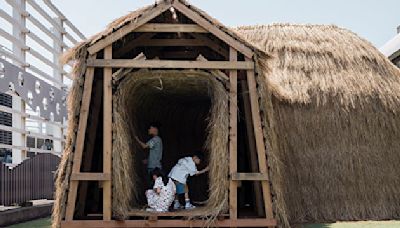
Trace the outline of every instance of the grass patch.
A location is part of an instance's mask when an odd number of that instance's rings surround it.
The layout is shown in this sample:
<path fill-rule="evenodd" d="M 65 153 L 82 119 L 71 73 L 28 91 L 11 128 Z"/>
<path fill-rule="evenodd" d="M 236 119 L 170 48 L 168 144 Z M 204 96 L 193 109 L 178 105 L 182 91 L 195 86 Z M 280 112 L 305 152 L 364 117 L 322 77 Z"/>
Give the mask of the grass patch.
<path fill-rule="evenodd" d="M 50 228 L 51 226 L 51 219 L 49 216 L 48 218 L 44 218 L 31 221 L 17 224 L 6 227 L 9 228 L 28 228 L 26 227 L 33 228 Z"/>

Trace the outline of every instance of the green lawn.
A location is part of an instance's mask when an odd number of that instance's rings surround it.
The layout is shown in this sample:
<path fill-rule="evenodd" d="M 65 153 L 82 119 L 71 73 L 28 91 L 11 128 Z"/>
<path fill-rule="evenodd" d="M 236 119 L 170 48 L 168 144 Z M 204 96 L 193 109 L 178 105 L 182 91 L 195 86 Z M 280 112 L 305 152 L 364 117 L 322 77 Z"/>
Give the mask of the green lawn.
<path fill-rule="evenodd" d="M 400 221 L 363 221 L 359 222 L 340 222 L 328 224 L 313 224 L 294 226 L 297 228 L 377 228 L 375 227 L 384 228 L 399 228 L 400 226 Z M 8 226 L 7 228 L 50 228 L 51 220 L 50 218 L 42 218 L 44 219 L 40 219 L 29 222 L 17 224 L 17 225 Z"/>
<path fill-rule="evenodd" d="M 50 228 L 51 226 L 51 218 L 45 218 L 41 219 L 35 220 L 28 222 L 22 223 L 6 227 L 9 228 Z"/>

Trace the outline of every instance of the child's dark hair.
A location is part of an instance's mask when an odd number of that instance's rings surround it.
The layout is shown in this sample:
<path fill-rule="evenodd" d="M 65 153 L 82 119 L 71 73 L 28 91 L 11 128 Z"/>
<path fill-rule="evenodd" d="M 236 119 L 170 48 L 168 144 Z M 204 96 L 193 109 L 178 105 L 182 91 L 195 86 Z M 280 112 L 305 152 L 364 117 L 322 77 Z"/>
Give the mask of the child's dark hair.
<path fill-rule="evenodd" d="M 149 127 L 154 127 L 158 129 L 159 130 L 160 130 L 161 124 L 158 122 L 151 122 L 149 125 Z"/>
<path fill-rule="evenodd" d="M 199 161 L 203 161 L 204 157 L 203 153 L 201 151 L 197 151 L 192 155 L 197 157 L 201 160 Z"/>
<path fill-rule="evenodd" d="M 161 169 L 157 167 L 158 168 L 153 169 L 151 173 L 151 176 L 156 175 L 154 176 L 161 177 L 162 177 L 162 181 L 163 181 L 165 187 L 168 184 L 169 178 L 165 175 Z"/>

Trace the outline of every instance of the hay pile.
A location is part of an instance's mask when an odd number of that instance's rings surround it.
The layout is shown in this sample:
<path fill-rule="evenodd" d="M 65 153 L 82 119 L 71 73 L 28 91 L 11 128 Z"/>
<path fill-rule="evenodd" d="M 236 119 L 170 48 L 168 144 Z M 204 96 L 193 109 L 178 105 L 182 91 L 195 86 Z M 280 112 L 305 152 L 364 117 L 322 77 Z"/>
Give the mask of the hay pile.
<path fill-rule="evenodd" d="M 194 148 L 204 147 L 208 151 L 210 171 L 209 176 L 210 184 L 209 188 L 210 195 L 206 206 L 203 210 L 205 215 L 216 216 L 227 207 L 228 193 L 228 137 L 229 132 L 228 103 L 228 93 L 221 82 L 208 73 L 200 71 L 154 71 L 140 70 L 140 71 L 128 74 L 119 82 L 114 97 L 114 124 L 113 133 L 114 137 L 113 156 L 113 213 L 125 218 L 130 209 L 138 207 L 137 196 L 144 194 L 143 185 L 138 177 L 141 170 L 137 170 L 141 160 L 137 157 L 143 157 L 142 152 L 134 141 L 134 136 L 139 134 L 143 138 L 147 129 L 149 121 L 163 121 L 161 132 L 166 132 L 162 137 L 164 141 L 163 163 L 170 165 L 162 168 L 169 170 L 178 159 L 193 152 Z M 206 139 L 198 133 L 201 128 L 207 131 Z M 211 110 L 209 104 L 211 100 Z M 207 126 L 202 126 L 205 122 Z"/>
<path fill-rule="evenodd" d="M 72 73 L 75 75 L 74 80 L 69 92 L 67 100 L 68 114 L 68 127 L 64 150 L 60 163 L 57 169 L 55 187 L 56 185 L 55 195 L 55 199 L 52 214 L 52 227 L 55 228 L 60 227 L 60 224 L 65 215 L 67 198 L 69 186 L 69 181 L 72 170 L 72 163 L 79 121 L 79 115 L 83 91 L 83 87 L 85 79 L 86 63 L 84 60 L 87 56 L 86 46 L 83 45 L 77 49 L 70 58 L 80 59 L 74 66 Z"/>
<path fill-rule="evenodd" d="M 268 59 L 259 59 L 259 73 L 264 76 L 265 83 L 260 83 L 259 91 L 264 100 L 263 107 L 265 127 L 264 131 L 267 141 L 271 175 L 276 211 L 283 223 L 325 222 L 343 220 L 396 219 L 400 218 L 400 178 L 399 174 L 400 150 L 400 72 L 373 46 L 350 31 L 333 26 L 275 24 L 277 25 L 240 27 L 236 30 L 250 41 L 273 57 Z"/>

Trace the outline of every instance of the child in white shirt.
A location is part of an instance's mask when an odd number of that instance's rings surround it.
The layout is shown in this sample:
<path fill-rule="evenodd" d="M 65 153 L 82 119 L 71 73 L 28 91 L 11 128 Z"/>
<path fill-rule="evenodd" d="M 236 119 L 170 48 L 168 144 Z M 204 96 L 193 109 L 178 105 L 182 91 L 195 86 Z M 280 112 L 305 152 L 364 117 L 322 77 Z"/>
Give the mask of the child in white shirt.
<path fill-rule="evenodd" d="M 185 209 L 191 209 L 195 207 L 190 202 L 188 191 L 186 183 L 187 179 L 189 175 L 191 176 L 203 174 L 209 170 L 208 166 L 202 170 L 198 172 L 196 165 L 200 165 L 202 158 L 200 154 L 196 154 L 191 157 L 185 157 L 180 159 L 177 164 L 173 167 L 168 176 L 175 182 L 176 188 L 176 194 L 179 195 L 184 194 L 185 200 Z M 174 209 L 178 209 L 181 207 L 178 198 L 176 196 L 174 205 Z"/>

